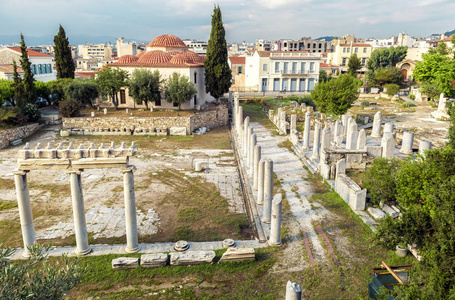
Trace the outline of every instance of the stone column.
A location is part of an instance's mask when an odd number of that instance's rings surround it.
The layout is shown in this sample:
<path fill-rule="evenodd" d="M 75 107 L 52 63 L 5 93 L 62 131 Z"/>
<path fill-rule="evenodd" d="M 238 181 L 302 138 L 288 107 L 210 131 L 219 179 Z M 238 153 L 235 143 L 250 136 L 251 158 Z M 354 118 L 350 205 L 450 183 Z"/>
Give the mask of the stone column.
<path fill-rule="evenodd" d="M 431 141 L 425 140 L 421 140 L 419 146 L 419 153 L 420 155 L 424 155 L 424 151 L 426 150 L 430 150 L 432 145 L 431 146 Z"/>
<path fill-rule="evenodd" d="M 304 133 L 303 136 L 303 148 L 305 149 L 309 149 L 310 131 L 311 112 L 306 112 L 305 115 Z"/>
<path fill-rule="evenodd" d="M 265 161 L 266 160 L 262 159 L 259 161 L 258 168 L 258 195 L 256 203 L 259 205 L 263 205 L 264 201 L 264 167 Z"/>
<path fill-rule="evenodd" d="M 86 224 L 83 196 L 81 180 L 81 171 L 69 171 L 71 188 L 72 199 L 73 213 L 75 229 L 76 245 L 76 249 L 75 253 L 78 255 L 85 255 L 91 252 L 91 249 L 88 242 L 88 238 Z"/>
<path fill-rule="evenodd" d="M 403 133 L 402 146 L 400 150 L 400 152 L 406 154 L 410 154 L 413 152 L 412 149 L 414 137 L 414 133 L 410 131 L 404 131 Z"/>
<path fill-rule="evenodd" d="M 128 168 L 122 171 L 124 179 L 124 195 L 125 213 L 126 231 L 127 245 L 124 252 L 131 253 L 137 252 L 140 250 L 140 246 L 138 243 L 138 235 L 136 213 L 135 191 L 134 186 L 134 176 L 132 168 Z"/>
<path fill-rule="evenodd" d="M 349 123 L 350 116 L 348 115 L 342 115 L 342 121 L 343 129 L 342 134 L 343 136 L 347 134 L 348 127 Z"/>
<path fill-rule="evenodd" d="M 271 209 L 273 193 L 273 163 L 268 157 L 265 161 L 264 170 L 264 207 L 262 221 L 265 223 L 270 223 L 271 215 Z"/>
<path fill-rule="evenodd" d="M 259 173 L 258 175 L 259 167 L 259 162 L 261 158 L 261 146 L 257 145 L 255 145 L 254 149 L 253 168 L 253 189 L 256 190 L 258 189 L 258 179 Z"/>
<path fill-rule="evenodd" d="M 361 129 L 359 132 L 358 138 L 357 141 L 357 149 L 360 150 L 364 150 L 366 148 L 367 138 L 366 132 L 365 129 Z"/>
<path fill-rule="evenodd" d="M 380 111 L 375 114 L 373 122 L 373 127 L 371 135 L 373 137 L 381 137 L 382 116 L 382 115 L 381 111 Z"/>
<path fill-rule="evenodd" d="M 248 127 L 247 134 L 247 139 L 246 144 L 247 142 L 247 147 L 245 155 L 246 159 L 246 166 L 249 168 L 250 155 L 249 157 L 251 142 L 251 137 L 253 133 L 253 129 L 250 127 Z"/>
<path fill-rule="evenodd" d="M 330 146 L 331 131 L 330 130 L 328 127 L 326 127 L 322 130 L 321 145 L 321 151 L 328 149 Z"/>
<path fill-rule="evenodd" d="M 255 133 L 252 133 L 250 138 L 249 145 L 248 163 L 248 167 L 250 170 L 251 177 L 253 175 L 254 159 L 254 147 L 255 147 L 257 142 L 257 138 Z M 251 126 L 250 128 L 252 129 Z"/>
<path fill-rule="evenodd" d="M 243 148 L 243 155 L 245 158 L 247 153 L 248 147 L 248 135 L 249 121 L 250 119 L 248 115 L 245 119 L 244 123 L 243 136 L 242 144 Z"/>
<path fill-rule="evenodd" d="M 302 291 L 301 286 L 297 284 L 290 281 L 288 281 L 286 287 L 286 295 L 285 300 L 301 300 L 301 295 Z"/>
<path fill-rule="evenodd" d="M 297 119 L 297 115 L 293 114 L 292 113 L 291 118 L 290 130 L 292 133 L 292 130 L 296 130 Z"/>
<path fill-rule="evenodd" d="M 394 153 L 395 141 L 393 137 L 392 133 L 385 133 L 382 139 L 382 157 L 389 159 L 391 159 L 394 157 Z"/>
<path fill-rule="evenodd" d="M 278 107 L 277 114 L 277 123 L 275 125 L 279 128 L 277 129 L 281 130 L 281 126 L 282 126 L 281 122 L 281 118 L 282 112 L 283 111 L 281 107 L 279 109 Z"/>
<path fill-rule="evenodd" d="M 355 121 L 351 121 L 353 122 L 350 122 L 346 137 L 346 149 L 349 150 L 355 150 L 358 136 L 357 125 Z"/>
<path fill-rule="evenodd" d="M 279 246 L 282 244 L 281 239 L 281 221 L 282 215 L 281 217 L 282 203 L 282 195 L 283 194 L 279 193 L 275 195 L 272 203 L 271 220 L 270 238 L 269 239 L 268 244 L 272 246 Z"/>
<path fill-rule="evenodd" d="M 314 136 L 313 149 L 313 153 L 311 159 L 319 159 L 320 142 L 321 128 L 321 122 L 320 124 L 319 122 L 315 124 Z"/>
<path fill-rule="evenodd" d="M 388 123 L 385 123 L 384 128 L 384 133 L 388 132 L 393 133 L 394 128 L 394 124 L 390 122 L 386 122 Z"/>
<path fill-rule="evenodd" d="M 27 248 L 35 243 L 36 243 L 36 238 L 31 206 L 28 187 L 26 171 L 14 171 L 15 182 L 18 205 L 21 227 L 22 234 L 24 246 L 23 257 L 30 257 L 30 252 Z"/>

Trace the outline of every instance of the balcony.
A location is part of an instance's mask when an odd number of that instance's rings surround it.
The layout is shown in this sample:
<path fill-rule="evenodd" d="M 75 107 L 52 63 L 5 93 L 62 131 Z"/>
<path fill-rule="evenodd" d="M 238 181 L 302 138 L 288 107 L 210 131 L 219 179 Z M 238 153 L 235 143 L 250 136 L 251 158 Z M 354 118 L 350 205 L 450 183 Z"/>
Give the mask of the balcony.
<path fill-rule="evenodd" d="M 316 71 L 312 70 L 305 70 L 303 71 L 299 70 L 295 70 L 295 72 L 292 72 L 292 70 L 287 70 L 286 72 L 283 70 L 276 70 L 272 72 L 271 75 L 280 75 L 284 77 L 291 77 L 289 76 L 298 77 L 305 77 L 311 74 L 316 74 Z"/>

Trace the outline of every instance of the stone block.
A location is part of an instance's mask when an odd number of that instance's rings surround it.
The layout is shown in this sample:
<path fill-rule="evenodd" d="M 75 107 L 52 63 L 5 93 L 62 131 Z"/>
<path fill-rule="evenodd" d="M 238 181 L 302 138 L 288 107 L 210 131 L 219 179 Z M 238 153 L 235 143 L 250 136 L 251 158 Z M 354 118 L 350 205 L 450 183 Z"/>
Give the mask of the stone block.
<path fill-rule="evenodd" d="M 370 214 L 373 218 L 378 220 L 383 219 L 386 217 L 386 213 L 382 210 L 378 208 L 369 207 L 368 209 L 367 209 Z"/>
<path fill-rule="evenodd" d="M 375 157 L 373 158 L 381 157 L 382 153 L 382 147 L 380 146 L 368 146 L 366 147 L 367 151 L 367 154 L 370 156 Z"/>
<path fill-rule="evenodd" d="M 139 264 L 139 258 L 131 257 L 121 257 L 112 260 L 112 268 L 115 269 L 132 269 L 136 268 Z"/>
<path fill-rule="evenodd" d="M 170 266 L 183 265 L 195 265 L 208 263 L 212 263 L 215 257 L 215 251 L 188 251 L 184 252 L 174 252 L 170 253 Z"/>
<path fill-rule="evenodd" d="M 156 254 L 146 254 L 142 255 L 140 260 L 140 264 L 142 268 L 153 268 L 157 267 L 166 266 L 167 263 L 169 258 L 168 254 L 162 253 L 158 253 Z"/>
<path fill-rule="evenodd" d="M 383 211 L 389 215 L 389 216 L 393 218 L 397 218 L 399 215 L 396 211 L 392 209 L 389 205 L 385 204 L 384 204 L 383 208 L 382 206 Z"/>
<path fill-rule="evenodd" d="M 231 262 L 240 261 L 251 260 L 255 260 L 255 252 L 253 248 L 228 248 L 224 254 L 223 255 L 219 262 Z"/>
<path fill-rule="evenodd" d="M 331 172 L 331 168 L 330 165 L 322 163 L 320 165 L 320 172 L 321 176 L 325 179 L 330 179 Z"/>
<path fill-rule="evenodd" d="M 170 130 L 170 135 L 178 135 L 182 136 L 186 135 L 186 128 L 184 127 L 171 127 Z"/>

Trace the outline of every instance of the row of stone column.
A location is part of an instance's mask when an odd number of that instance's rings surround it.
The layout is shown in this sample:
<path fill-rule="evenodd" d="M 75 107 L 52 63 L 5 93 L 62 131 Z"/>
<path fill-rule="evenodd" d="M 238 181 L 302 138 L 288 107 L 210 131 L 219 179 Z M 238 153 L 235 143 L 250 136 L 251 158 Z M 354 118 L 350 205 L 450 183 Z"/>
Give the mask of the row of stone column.
<path fill-rule="evenodd" d="M 75 228 L 76 248 L 75 254 L 79 255 L 85 255 L 91 252 L 91 248 L 88 242 L 88 238 L 83 197 L 81 174 L 82 170 L 69 171 L 72 201 L 74 224 Z M 30 253 L 28 247 L 37 242 L 36 238 L 31 206 L 27 178 L 28 171 L 16 171 L 14 172 L 21 227 L 24 245 L 24 249 L 23 256 L 29 257 Z M 131 253 L 139 251 L 140 247 L 138 241 L 135 198 L 133 168 L 128 168 L 122 171 L 124 178 L 124 191 L 125 211 L 126 231 L 127 245 L 125 251 Z"/>

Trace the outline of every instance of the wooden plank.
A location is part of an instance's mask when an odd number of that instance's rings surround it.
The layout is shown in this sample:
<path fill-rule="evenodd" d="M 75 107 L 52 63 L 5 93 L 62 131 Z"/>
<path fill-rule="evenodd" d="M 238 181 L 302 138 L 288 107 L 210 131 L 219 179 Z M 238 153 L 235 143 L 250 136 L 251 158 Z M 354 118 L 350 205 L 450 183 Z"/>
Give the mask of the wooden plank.
<path fill-rule="evenodd" d="M 384 266 L 394 277 L 400 284 L 404 284 L 404 283 L 400 277 L 383 261 L 382 262 L 382 266 Z"/>

